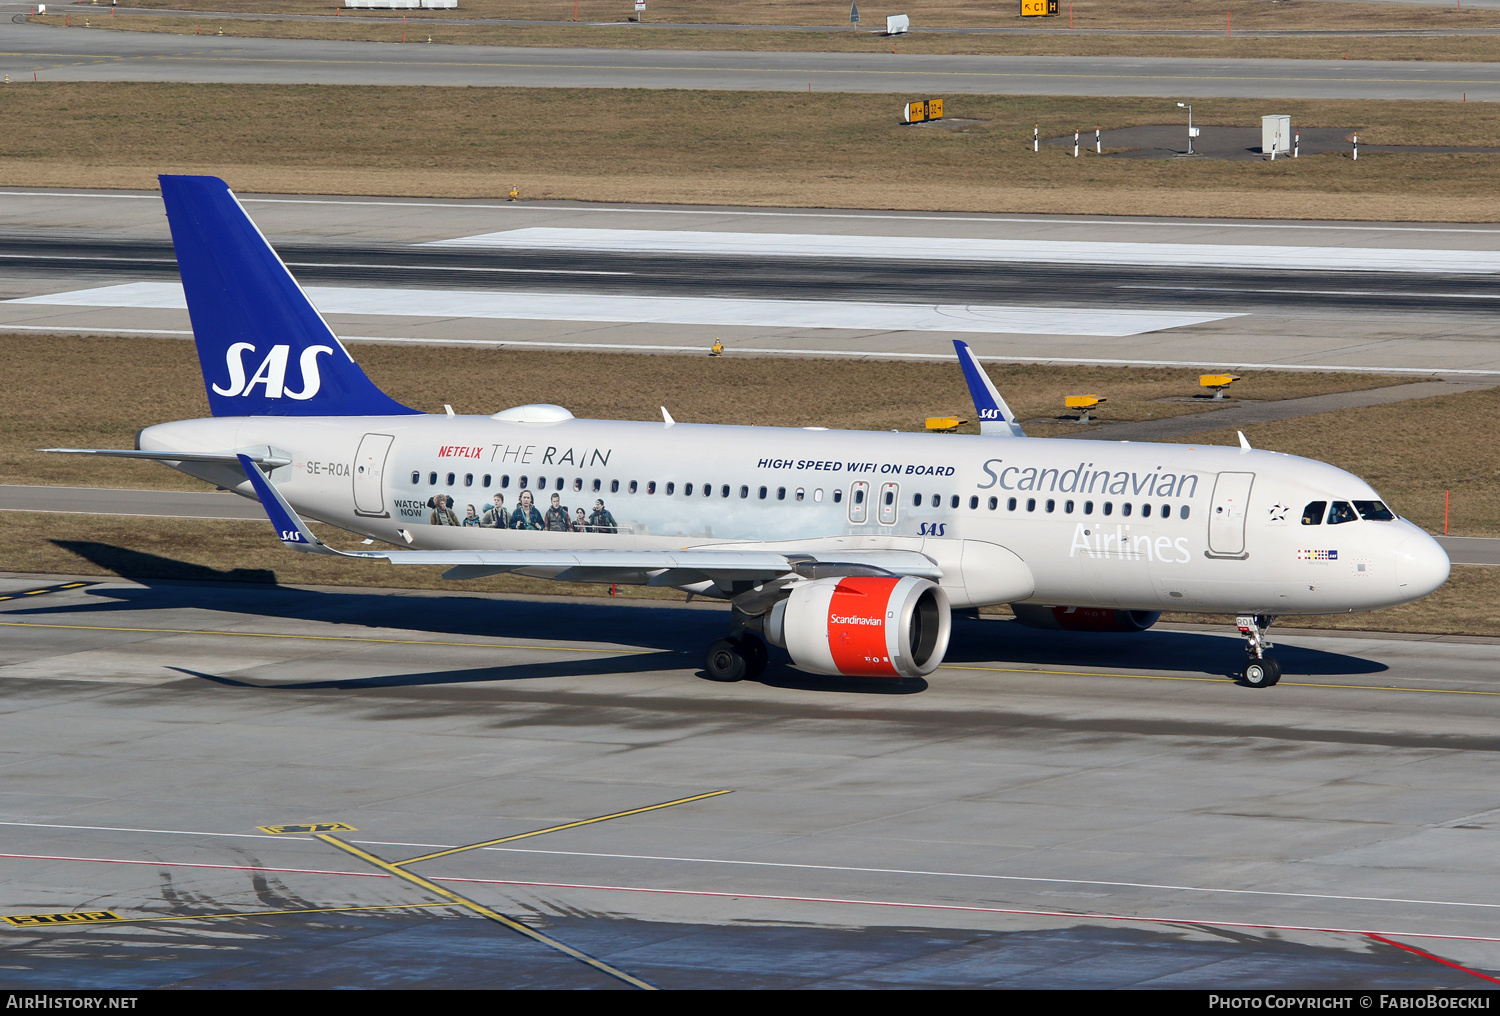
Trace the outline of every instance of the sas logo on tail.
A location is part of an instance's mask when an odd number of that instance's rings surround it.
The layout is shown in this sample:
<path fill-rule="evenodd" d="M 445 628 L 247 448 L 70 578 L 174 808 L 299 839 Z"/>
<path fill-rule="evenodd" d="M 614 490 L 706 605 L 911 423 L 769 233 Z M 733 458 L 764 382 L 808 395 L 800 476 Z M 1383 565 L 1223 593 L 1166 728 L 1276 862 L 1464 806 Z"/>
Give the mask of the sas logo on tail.
<path fill-rule="evenodd" d="M 981 420 L 1003 420 L 1004 416 L 998 408 L 980 408 L 978 414 Z"/>
<path fill-rule="evenodd" d="M 317 359 L 320 354 L 333 354 L 333 349 L 325 345 L 312 345 L 302 351 L 298 364 L 302 387 L 299 391 L 289 388 L 285 382 L 291 346 L 285 344 L 273 345 L 247 382 L 246 376 L 245 353 L 256 353 L 255 345 L 244 342 L 231 344 L 226 353 L 226 366 L 229 376 L 229 386 L 212 385 L 212 390 L 219 395 L 229 397 L 242 396 L 249 397 L 257 386 L 264 386 L 263 397 L 270 399 L 288 398 L 296 400 L 312 399 L 322 386 Z"/>

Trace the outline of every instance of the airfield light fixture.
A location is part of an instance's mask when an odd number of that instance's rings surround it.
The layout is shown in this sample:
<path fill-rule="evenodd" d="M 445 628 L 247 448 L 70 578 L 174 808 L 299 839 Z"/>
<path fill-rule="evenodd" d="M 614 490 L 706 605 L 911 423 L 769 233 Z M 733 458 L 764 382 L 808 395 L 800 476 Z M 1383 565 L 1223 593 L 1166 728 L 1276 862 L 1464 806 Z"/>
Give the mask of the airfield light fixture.
<path fill-rule="evenodd" d="M 1194 136 L 1194 132 L 1192 124 L 1192 105 L 1179 101 L 1176 105 L 1180 108 L 1185 108 L 1188 112 L 1188 149 L 1186 155 L 1194 155 L 1192 142 Z"/>

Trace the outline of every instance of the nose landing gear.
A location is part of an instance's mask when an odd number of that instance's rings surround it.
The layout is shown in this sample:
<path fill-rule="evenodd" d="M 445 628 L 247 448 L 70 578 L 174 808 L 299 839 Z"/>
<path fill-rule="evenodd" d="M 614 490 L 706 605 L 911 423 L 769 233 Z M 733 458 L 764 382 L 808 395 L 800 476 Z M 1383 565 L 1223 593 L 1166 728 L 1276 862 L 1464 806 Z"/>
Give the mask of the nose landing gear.
<path fill-rule="evenodd" d="M 1237 617 L 1237 628 L 1246 639 L 1248 657 L 1241 674 L 1239 683 L 1247 687 L 1264 688 L 1274 686 L 1281 679 L 1281 669 L 1276 660 L 1265 653 L 1274 646 L 1265 635 L 1276 617 L 1272 615 L 1241 615 Z"/>

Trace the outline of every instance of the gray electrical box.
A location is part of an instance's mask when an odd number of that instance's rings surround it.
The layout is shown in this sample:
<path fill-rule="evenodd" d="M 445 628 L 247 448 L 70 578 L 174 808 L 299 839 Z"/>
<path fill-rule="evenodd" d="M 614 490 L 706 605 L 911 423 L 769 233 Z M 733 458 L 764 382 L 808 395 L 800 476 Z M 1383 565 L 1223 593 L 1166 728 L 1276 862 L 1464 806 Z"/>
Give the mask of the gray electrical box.
<path fill-rule="evenodd" d="M 1292 135 L 1289 115 L 1268 115 L 1262 117 L 1262 142 L 1261 149 L 1264 155 L 1270 155 L 1273 151 L 1277 154 L 1290 152 L 1292 145 Z"/>

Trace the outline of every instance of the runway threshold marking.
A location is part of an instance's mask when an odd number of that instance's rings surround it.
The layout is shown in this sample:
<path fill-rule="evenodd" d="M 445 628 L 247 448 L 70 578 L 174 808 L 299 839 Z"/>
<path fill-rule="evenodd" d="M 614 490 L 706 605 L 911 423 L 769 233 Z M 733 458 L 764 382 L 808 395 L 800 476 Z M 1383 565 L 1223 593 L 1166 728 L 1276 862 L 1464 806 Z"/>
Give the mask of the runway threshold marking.
<path fill-rule="evenodd" d="M 0 601 L 12 600 L 58 592 L 67 591 L 92 585 L 97 583 L 80 581 L 18 592 L 0 595 Z"/>
<path fill-rule="evenodd" d="M 591 818 L 566 823 L 545 828 L 442 850 L 392 863 L 399 867 L 463 852 L 555 832 L 663 809 L 733 793 L 729 790 L 718 790 L 688 797 Z"/>
<path fill-rule="evenodd" d="M 367 637 L 229 631 L 221 630 L 167 629 L 106 626 L 91 626 L 28 622 L 0 622 L 0 626 L 161 634 L 214 635 L 237 637 L 312 640 L 365 643 L 478 648 L 512 650 L 531 650 L 588 653 L 649 655 L 655 653 L 666 655 L 678 655 L 673 653 L 655 650 L 514 645 L 413 639 L 386 639 Z M 37 590 L 44 593 L 53 590 Z"/>
<path fill-rule="evenodd" d="M 1117 679 L 1131 679 L 1188 682 L 1224 683 L 1229 679 L 1222 677 L 1205 677 L 1096 672 L 1077 672 L 1012 668 L 1000 668 L 965 665 L 945 665 L 938 668 L 944 670 L 959 670 L 1006 673 L 1040 676 L 1074 676 Z M 1491 691 L 1463 689 L 1423 688 L 1392 686 L 1370 686 L 1309 682 L 1280 681 L 1280 686 L 1343 690 L 1365 690 L 1399 692 L 1488 696 L 1500 696 L 1500 691 Z"/>
<path fill-rule="evenodd" d="M 354 856 L 391 875 L 409 882 L 427 891 L 466 908 L 484 917 L 632 986 L 645 990 L 657 990 L 654 986 L 619 969 L 471 899 L 402 868 L 331 834 L 319 833 L 315 838 Z"/>

